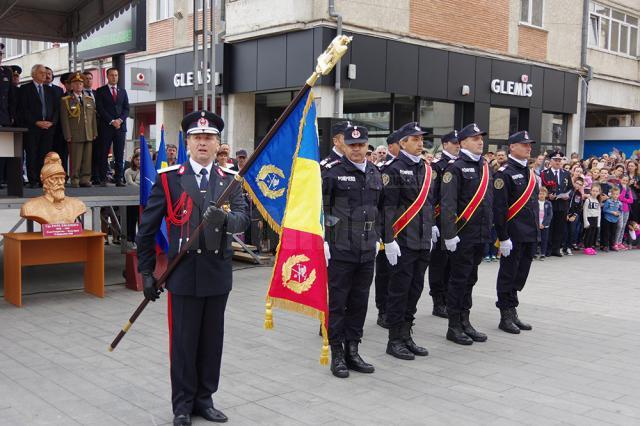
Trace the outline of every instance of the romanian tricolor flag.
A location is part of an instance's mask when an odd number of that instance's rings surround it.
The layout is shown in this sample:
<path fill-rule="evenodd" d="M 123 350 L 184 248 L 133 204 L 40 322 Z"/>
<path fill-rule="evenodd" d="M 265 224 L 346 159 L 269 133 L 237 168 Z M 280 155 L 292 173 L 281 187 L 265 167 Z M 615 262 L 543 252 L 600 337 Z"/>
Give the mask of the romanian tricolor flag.
<path fill-rule="evenodd" d="M 157 170 L 159 170 L 168 166 L 168 162 L 167 158 L 166 149 L 164 138 L 164 124 L 161 127 L 161 141 L 157 153 L 155 166 Z"/>
<path fill-rule="evenodd" d="M 289 140 L 295 147 L 286 196 L 284 213 L 281 224 L 280 241 L 277 251 L 273 273 L 267 296 L 265 328 L 273 328 L 273 321 L 271 307 L 276 307 L 308 315 L 320 319 L 323 337 L 323 346 L 320 360 L 321 364 L 328 364 L 328 343 L 327 336 L 328 314 L 328 289 L 327 272 L 323 248 L 322 201 L 322 190 L 316 112 L 312 91 L 308 90 L 294 110 L 301 112 L 294 138 Z"/>

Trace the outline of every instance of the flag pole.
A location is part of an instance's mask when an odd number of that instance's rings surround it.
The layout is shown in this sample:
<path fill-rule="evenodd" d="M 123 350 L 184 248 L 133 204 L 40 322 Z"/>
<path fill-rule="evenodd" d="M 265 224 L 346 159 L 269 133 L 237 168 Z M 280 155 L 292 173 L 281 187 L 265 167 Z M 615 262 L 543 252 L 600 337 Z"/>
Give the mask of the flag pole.
<path fill-rule="evenodd" d="M 243 176 L 267 145 L 273 136 L 292 112 L 300 99 L 313 87 L 319 77 L 329 74 L 343 55 L 345 54 L 352 39 L 350 36 L 341 35 L 334 38 L 327 48 L 317 59 L 317 63 L 314 71 L 297 94 L 276 121 L 248 159 L 245 165 L 238 173 L 235 178 L 225 189 L 215 203 L 216 207 L 222 207 L 230 195 L 242 181 Z M 192 246 L 206 224 L 203 220 L 195 229 L 191 236 L 168 265 L 164 273 L 157 279 L 156 288 L 161 288 L 185 254 Z M 114 350 L 133 324 L 149 303 L 149 299 L 145 298 L 140 304 L 119 332 L 108 348 L 110 352 Z"/>

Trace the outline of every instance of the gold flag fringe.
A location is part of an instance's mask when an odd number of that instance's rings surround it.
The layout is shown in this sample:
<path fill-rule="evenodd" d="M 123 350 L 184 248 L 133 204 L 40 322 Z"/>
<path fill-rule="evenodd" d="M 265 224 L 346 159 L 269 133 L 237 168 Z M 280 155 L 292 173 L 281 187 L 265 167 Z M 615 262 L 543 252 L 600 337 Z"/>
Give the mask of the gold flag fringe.
<path fill-rule="evenodd" d="M 272 303 L 268 300 L 267 300 L 265 308 L 265 313 L 264 328 L 267 329 L 273 329 L 273 320 L 272 307 Z"/>

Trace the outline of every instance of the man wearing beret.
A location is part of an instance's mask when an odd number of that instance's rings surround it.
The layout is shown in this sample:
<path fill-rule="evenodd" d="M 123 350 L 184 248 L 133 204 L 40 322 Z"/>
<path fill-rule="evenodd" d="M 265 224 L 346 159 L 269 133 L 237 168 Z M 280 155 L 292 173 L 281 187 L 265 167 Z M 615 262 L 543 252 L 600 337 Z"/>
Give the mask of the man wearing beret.
<path fill-rule="evenodd" d="M 442 177 L 447 167 L 455 161 L 459 155 L 460 147 L 458 140 L 458 132 L 454 130 L 440 137 L 443 149 L 440 160 L 432 164 L 433 174 L 434 174 L 432 191 L 434 203 L 434 213 L 435 223 L 433 228 L 434 240 L 434 246 L 431 253 L 431 260 L 428 275 L 429 280 L 430 294 L 433 300 L 433 306 L 432 315 L 447 319 L 446 300 L 447 289 L 450 272 L 450 266 L 449 257 L 446 249 L 440 236 L 441 209 L 440 202 L 440 188 L 442 181 Z"/>
<path fill-rule="evenodd" d="M 413 360 L 417 356 L 428 356 L 428 350 L 416 344 L 412 337 L 412 329 L 418 302 L 424 287 L 424 276 L 429 263 L 432 244 L 433 208 L 430 192 L 432 181 L 432 170 L 421 157 L 424 131 L 417 122 L 410 122 L 397 129 L 397 136 L 401 149 L 399 155 L 385 169 L 382 175 L 383 187 L 383 196 L 382 209 L 384 216 L 383 238 L 385 254 L 391 266 L 386 305 L 386 324 L 389 328 L 389 337 L 386 352 L 394 357 L 405 360 Z"/>
<path fill-rule="evenodd" d="M 374 367 L 363 360 L 359 354 L 358 347 L 362 337 L 368 302 L 370 287 L 373 279 L 374 265 L 379 237 L 378 206 L 382 191 L 382 183 L 380 174 L 376 166 L 365 158 L 368 140 L 368 128 L 360 126 L 350 126 L 344 129 L 344 157 L 336 163 L 325 168 L 322 173 L 323 189 L 323 207 L 326 220 L 325 243 L 325 257 L 327 261 L 329 282 L 329 342 L 332 354 L 331 369 L 334 376 L 344 378 L 349 377 L 349 369 L 362 373 L 374 373 Z"/>
<path fill-rule="evenodd" d="M 470 345 L 474 342 L 483 342 L 487 340 L 486 334 L 477 331 L 471 324 L 469 318 L 472 305 L 472 291 L 477 279 L 477 270 L 483 256 L 484 244 L 493 242 L 491 238 L 491 228 L 493 219 L 492 204 L 492 180 L 491 171 L 486 161 L 482 156 L 485 132 L 480 130 L 476 123 L 471 123 L 458 132 L 458 139 L 461 148 L 458 158 L 447 167 L 442 178 L 441 193 L 441 236 L 447 249 L 450 253 L 450 274 L 447 292 L 447 311 L 449 324 L 446 339 L 462 345 Z"/>
<path fill-rule="evenodd" d="M 331 164 L 338 160 L 342 159 L 344 155 L 344 132 L 346 128 L 351 126 L 351 122 L 347 121 L 343 121 L 345 122 L 340 122 L 333 125 L 331 130 L 333 146 L 332 150 L 327 157 L 323 159 L 320 163 L 320 165 L 323 169 L 327 167 L 327 165 Z"/>
<path fill-rule="evenodd" d="M 535 174 L 528 166 L 532 143 L 536 143 L 529 136 L 527 131 L 520 131 L 510 136 L 508 141 L 510 153 L 506 164 L 499 168 L 494 177 L 494 222 L 501 252 L 500 265 L 497 280 L 497 301 L 496 306 L 500 309 L 501 317 L 499 328 L 508 333 L 519 334 L 521 330 L 532 330 L 531 326 L 519 320 L 516 309 L 519 303 L 517 294 L 524 287 L 537 246 L 539 222 L 538 187 Z"/>
<path fill-rule="evenodd" d="M 167 279 L 172 398 L 175 426 L 190 425 L 192 413 L 213 422 L 226 422 L 228 417 L 214 407 L 211 395 L 217 391 L 219 381 L 224 331 L 224 314 L 228 296 L 232 285 L 232 261 L 231 234 L 243 232 L 250 223 L 240 185 L 233 190 L 222 208 L 215 207 L 215 203 L 234 177 L 232 172 L 223 170 L 214 163 L 220 142 L 220 133 L 224 126 L 222 119 L 211 112 L 197 111 L 184 116 L 182 126 L 191 156 L 187 162 L 160 170 L 141 220 L 137 237 L 139 271 L 143 276 L 145 297 L 154 302 L 160 295 L 153 273 L 155 266 L 155 236 L 165 217 L 169 227 L 169 260 L 173 259 L 189 240 L 192 245 Z M 201 233 L 196 237 L 194 231 L 200 222 L 204 223 Z"/>

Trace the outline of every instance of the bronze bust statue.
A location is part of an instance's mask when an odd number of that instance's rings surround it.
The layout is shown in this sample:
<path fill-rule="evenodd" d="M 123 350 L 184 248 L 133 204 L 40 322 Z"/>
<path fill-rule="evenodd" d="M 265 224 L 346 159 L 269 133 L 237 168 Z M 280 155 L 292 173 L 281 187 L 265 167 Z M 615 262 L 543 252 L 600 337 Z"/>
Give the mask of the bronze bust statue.
<path fill-rule="evenodd" d="M 64 192 L 65 172 L 58 154 L 54 152 L 49 152 L 46 156 L 40 174 L 44 195 L 32 199 L 23 204 L 20 213 L 21 217 L 43 224 L 73 223 L 78 217 L 86 212 L 86 206 L 81 200 L 71 197 L 66 197 Z"/>

